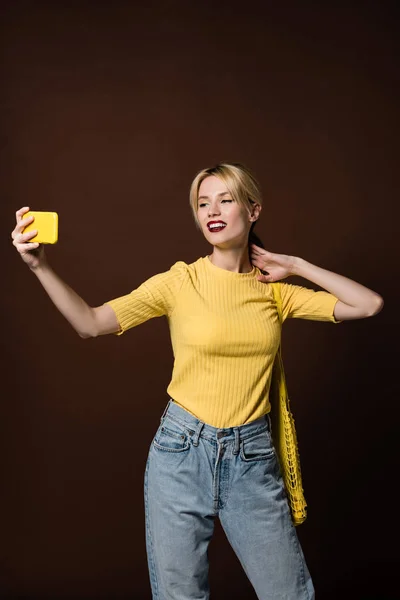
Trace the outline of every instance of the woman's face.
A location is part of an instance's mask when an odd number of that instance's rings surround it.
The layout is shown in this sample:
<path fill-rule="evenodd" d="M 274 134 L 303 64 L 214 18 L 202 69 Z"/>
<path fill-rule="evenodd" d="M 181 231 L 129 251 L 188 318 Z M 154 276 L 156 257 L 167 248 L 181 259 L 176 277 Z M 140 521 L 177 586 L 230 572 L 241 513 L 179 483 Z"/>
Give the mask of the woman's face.
<path fill-rule="evenodd" d="M 251 217 L 244 207 L 240 205 L 235 201 L 222 180 L 215 176 L 209 176 L 203 180 L 199 188 L 197 217 L 202 229 L 204 235 L 211 244 L 220 246 L 225 248 L 234 245 L 246 245 L 248 242 L 248 237 L 251 224 L 255 219 Z"/>

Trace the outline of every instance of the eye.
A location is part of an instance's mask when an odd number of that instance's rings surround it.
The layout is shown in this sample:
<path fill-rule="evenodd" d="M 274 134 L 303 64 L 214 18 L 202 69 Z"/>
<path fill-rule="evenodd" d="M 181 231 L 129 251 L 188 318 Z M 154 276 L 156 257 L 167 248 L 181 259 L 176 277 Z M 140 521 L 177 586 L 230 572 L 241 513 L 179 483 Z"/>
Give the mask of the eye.
<path fill-rule="evenodd" d="M 199 209 L 200 208 L 206 205 L 206 203 L 200 203 L 199 205 Z"/>
<path fill-rule="evenodd" d="M 221 203 L 225 202 L 229 202 L 230 203 L 234 201 L 231 199 L 225 199 L 221 201 L 223 202 Z"/>

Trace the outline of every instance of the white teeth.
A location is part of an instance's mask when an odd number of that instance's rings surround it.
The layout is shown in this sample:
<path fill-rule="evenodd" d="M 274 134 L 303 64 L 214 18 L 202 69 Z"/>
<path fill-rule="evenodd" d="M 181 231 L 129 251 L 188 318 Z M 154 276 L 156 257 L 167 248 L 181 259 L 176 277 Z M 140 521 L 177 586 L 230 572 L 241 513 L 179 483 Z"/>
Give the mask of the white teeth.
<path fill-rule="evenodd" d="M 208 227 L 211 229 L 215 228 L 224 227 L 226 226 L 226 224 L 220 223 L 213 223 L 215 224 L 210 224 Z"/>

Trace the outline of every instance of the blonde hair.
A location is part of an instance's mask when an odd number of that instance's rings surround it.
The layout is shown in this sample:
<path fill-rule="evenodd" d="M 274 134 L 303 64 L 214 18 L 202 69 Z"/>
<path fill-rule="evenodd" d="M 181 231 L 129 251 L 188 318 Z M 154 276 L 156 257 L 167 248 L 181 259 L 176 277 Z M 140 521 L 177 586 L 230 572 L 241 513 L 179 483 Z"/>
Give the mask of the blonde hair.
<path fill-rule="evenodd" d="M 240 163 L 227 163 L 223 162 L 211 167 L 206 168 L 197 173 L 190 187 L 190 203 L 197 227 L 200 229 L 200 225 L 197 217 L 199 188 L 203 180 L 210 176 L 216 176 L 224 183 L 235 201 L 249 212 L 251 212 L 253 203 L 256 203 L 262 206 L 262 198 L 259 184 L 249 169 Z M 250 237 L 261 242 L 253 232 L 256 221 L 251 226 Z"/>

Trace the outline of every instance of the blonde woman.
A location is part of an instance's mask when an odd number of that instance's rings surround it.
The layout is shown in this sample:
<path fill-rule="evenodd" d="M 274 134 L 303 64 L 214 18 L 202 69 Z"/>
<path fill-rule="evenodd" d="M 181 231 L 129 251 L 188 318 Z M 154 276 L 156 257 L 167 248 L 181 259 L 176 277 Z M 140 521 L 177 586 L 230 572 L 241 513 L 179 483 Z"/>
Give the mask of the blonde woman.
<path fill-rule="evenodd" d="M 342 321 L 369 317 L 381 311 L 384 302 L 379 294 L 345 277 L 312 264 L 298 257 L 272 253 L 253 243 L 253 229 L 261 214 L 262 200 L 258 184 L 247 168 L 239 164 L 222 163 L 198 172 L 191 186 L 190 201 L 196 223 L 212 247 L 212 253 L 189 264 L 179 261 L 167 271 L 153 276 L 132 292 L 92 308 L 57 276 L 47 262 L 43 248 L 29 241 L 37 232 L 24 233 L 24 227 L 33 220 L 24 218 L 28 206 L 16 212 L 17 223 L 12 235 L 16 249 L 37 277 L 56 306 L 82 338 L 114 333 L 119 335 L 153 317 L 167 316 L 175 360 L 171 381 L 167 389 L 169 399 L 149 451 L 145 473 L 146 542 L 150 580 L 154 600 L 205 600 L 209 598 L 207 549 L 213 533 L 214 519 L 218 516 L 227 536 L 260 600 L 310 600 L 314 598 L 313 584 L 292 522 L 284 487 L 271 436 L 269 392 L 272 365 L 280 341 L 281 329 L 270 283 L 297 274 L 327 291 L 318 291 L 284 282 L 281 286 L 283 318 L 301 318 L 337 323 Z"/>

